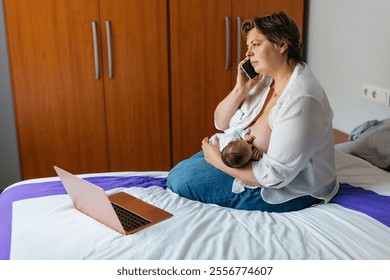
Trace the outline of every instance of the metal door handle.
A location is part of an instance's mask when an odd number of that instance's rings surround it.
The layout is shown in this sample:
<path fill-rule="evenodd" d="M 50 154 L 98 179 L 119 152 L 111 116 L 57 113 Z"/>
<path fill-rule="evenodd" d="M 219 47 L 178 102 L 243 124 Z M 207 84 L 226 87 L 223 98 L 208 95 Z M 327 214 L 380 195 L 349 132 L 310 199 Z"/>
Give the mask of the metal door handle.
<path fill-rule="evenodd" d="M 225 33 L 226 37 L 225 54 L 225 70 L 228 71 L 230 66 L 230 21 L 228 16 L 226 16 L 225 19 Z"/>
<path fill-rule="evenodd" d="M 99 63 L 98 50 L 97 33 L 97 25 L 95 21 L 92 21 L 92 27 L 93 41 L 94 53 L 95 71 L 95 79 L 98 80 L 100 75 L 99 70 Z"/>
<path fill-rule="evenodd" d="M 111 39 L 111 34 L 110 21 L 106 21 L 106 26 L 107 44 L 108 62 L 108 75 L 111 80 L 113 77 L 112 59 Z"/>

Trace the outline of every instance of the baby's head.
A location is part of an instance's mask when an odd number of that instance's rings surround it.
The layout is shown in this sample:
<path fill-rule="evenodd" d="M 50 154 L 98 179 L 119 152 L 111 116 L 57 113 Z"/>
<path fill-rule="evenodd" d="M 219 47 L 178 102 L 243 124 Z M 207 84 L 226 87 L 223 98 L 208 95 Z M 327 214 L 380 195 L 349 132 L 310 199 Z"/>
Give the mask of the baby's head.
<path fill-rule="evenodd" d="M 244 140 L 240 139 L 240 140 L 233 141 L 228 144 L 222 151 L 221 156 L 222 160 L 225 164 L 226 165 L 233 168 L 238 168 L 243 166 L 250 161 L 250 160 L 252 156 L 252 149 L 251 144 L 250 144 Z"/>

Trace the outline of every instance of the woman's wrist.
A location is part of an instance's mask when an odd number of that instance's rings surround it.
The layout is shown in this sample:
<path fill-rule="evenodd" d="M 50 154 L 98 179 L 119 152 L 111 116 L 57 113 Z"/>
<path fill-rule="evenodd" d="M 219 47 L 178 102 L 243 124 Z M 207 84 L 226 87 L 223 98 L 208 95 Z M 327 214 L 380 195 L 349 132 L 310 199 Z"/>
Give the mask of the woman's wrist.
<path fill-rule="evenodd" d="M 246 90 L 244 89 L 246 88 L 236 86 L 233 90 L 235 96 L 239 97 L 244 98 L 247 96 L 248 91 Z"/>

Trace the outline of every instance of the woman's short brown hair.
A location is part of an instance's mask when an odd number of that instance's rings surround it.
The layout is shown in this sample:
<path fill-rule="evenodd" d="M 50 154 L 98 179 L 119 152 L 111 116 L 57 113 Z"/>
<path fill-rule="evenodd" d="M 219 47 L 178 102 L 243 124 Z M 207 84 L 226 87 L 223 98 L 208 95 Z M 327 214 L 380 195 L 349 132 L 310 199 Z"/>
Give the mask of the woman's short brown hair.
<path fill-rule="evenodd" d="M 287 63 L 291 59 L 297 62 L 301 63 L 303 59 L 302 58 L 302 43 L 300 39 L 300 31 L 295 21 L 289 16 L 283 12 L 278 12 L 280 13 L 275 13 L 261 17 L 256 17 L 251 20 L 246 21 L 242 24 L 241 31 L 244 36 L 247 37 L 248 32 L 254 28 L 257 28 L 271 43 L 276 44 L 280 44 L 284 42 L 288 44 L 287 55 Z"/>

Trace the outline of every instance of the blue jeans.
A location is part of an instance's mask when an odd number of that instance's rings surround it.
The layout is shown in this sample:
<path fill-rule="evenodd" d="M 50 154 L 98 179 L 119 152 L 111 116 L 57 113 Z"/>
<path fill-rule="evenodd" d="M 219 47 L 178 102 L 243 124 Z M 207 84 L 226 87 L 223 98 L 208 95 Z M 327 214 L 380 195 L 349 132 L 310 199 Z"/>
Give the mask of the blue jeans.
<path fill-rule="evenodd" d="M 251 189 L 246 189 L 243 193 L 237 194 L 232 192 L 232 186 L 234 178 L 228 175 L 216 168 L 206 162 L 202 151 L 176 165 L 169 173 L 167 180 L 167 188 L 183 197 L 205 203 L 217 204 L 224 207 L 247 210 L 257 210 L 271 212 L 286 212 L 300 210 L 308 207 L 319 201 L 309 195 L 301 197 L 279 204 L 269 204 L 262 199 L 261 192 L 261 188 Z"/>

